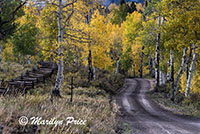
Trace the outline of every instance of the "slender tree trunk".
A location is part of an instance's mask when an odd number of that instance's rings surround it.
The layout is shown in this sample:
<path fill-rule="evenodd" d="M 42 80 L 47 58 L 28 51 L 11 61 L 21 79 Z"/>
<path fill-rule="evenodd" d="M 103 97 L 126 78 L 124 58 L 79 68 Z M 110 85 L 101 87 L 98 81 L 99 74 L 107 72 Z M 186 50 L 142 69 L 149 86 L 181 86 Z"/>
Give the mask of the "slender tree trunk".
<path fill-rule="evenodd" d="M 160 74 L 159 77 L 160 75 L 159 79 L 160 77 L 159 83 L 160 81 L 159 85 L 162 86 L 162 71 L 160 71 Z"/>
<path fill-rule="evenodd" d="M 93 74 L 92 61 L 92 56 L 90 47 L 90 43 L 88 43 L 88 50 L 89 48 L 88 54 L 89 52 L 88 57 L 88 82 L 90 82 L 93 78 Z M 88 27 L 90 26 L 91 11 L 92 10 L 89 10 L 88 15 L 86 19 L 87 19 Z M 88 40 L 90 40 L 90 36 L 88 33 Z"/>
<path fill-rule="evenodd" d="M 155 62 L 155 76 L 156 82 L 155 80 L 156 86 L 159 86 L 159 59 L 160 61 L 159 55 L 159 51 L 160 47 L 159 49 L 160 42 L 160 38 L 161 34 L 160 31 L 157 35 L 156 47 Z M 158 27 L 160 27 L 161 20 L 161 16 L 159 14 L 158 21 Z"/>
<path fill-rule="evenodd" d="M 152 62 L 152 56 L 153 55 L 149 54 L 149 75 L 152 75 L 152 71 L 153 67 Z"/>
<path fill-rule="evenodd" d="M 2 67 L 1 68 L 2 64 L 2 45 L 0 43 L 0 71 Z"/>
<path fill-rule="evenodd" d="M 160 73 L 160 85 L 164 85 L 165 83 L 165 77 L 163 72 L 161 70 Z"/>
<path fill-rule="evenodd" d="M 160 70 L 160 85 L 165 85 L 166 80 L 165 75 L 162 70 L 161 72 Z"/>
<path fill-rule="evenodd" d="M 170 68 L 170 60 L 166 63 L 168 64 L 167 71 L 167 81 L 170 82 L 170 70 L 169 72 Z"/>
<path fill-rule="evenodd" d="M 28 64 L 31 64 L 31 57 L 32 56 L 28 55 Z"/>
<path fill-rule="evenodd" d="M 92 61 L 91 50 L 89 50 L 88 63 L 88 82 L 90 82 L 93 78 L 93 74 L 92 65 Z"/>
<path fill-rule="evenodd" d="M 162 82 L 164 86 L 166 83 L 166 77 L 165 73 L 162 73 L 162 78 L 163 82 Z"/>
<path fill-rule="evenodd" d="M 62 0 L 59 0 L 59 5 L 58 20 L 58 39 L 59 47 L 58 54 L 60 58 L 59 57 L 58 64 L 58 70 L 56 78 L 55 89 L 53 92 L 53 93 L 55 96 L 59 96 L 60 98 L 60 89 L 63 83 L 64 78 L 63 74 L 63 70 L 64 68 L 62 54 L 63 56 L 63 44 L 62 46 L 63 38 L 63 33 L 62 18 L 62 10 L 63 12 Z"/>
<path fill-rule="evenodd" d="M 181 77 L 183 73 L 184 67 L 185 69 L 186 57 L 186 48 L 184 48 L 182 60 L 181 66 L 177 77 L 176 80 L 174 87 L 174 88 L 171 100 L 174 101 L 175 97 L 176 94 L 178 89 Z"/>
<path fill-rule="evenodd" d="M 119 63 L 120 61 L 118 57 L 117 59 L 116 68 L 115 73 L 116 75 L 119 71 Z"/>
<path fill-rule="evenodd" d="M 130 70 L 129 77 L 131 77 L 132 69 L 131 65 L 129 69 Z"/>
<path fill-rule="evenodd" d="M 184 95 L 187 96 L 190 94 L 191 82 L 194 70 L 195 70 L 195 64 L 197 55 L 196 50 L 196 46 L 197 45 L 193 44 L 193 57 L 192 62 L 190 68 L 189 74 L 187 82 L 186 94 Z"/>
<path fill-rule="evenodd" d="M 165 85 L 166 80 L 163 66 L 162 67 L 162 68 L 160 72 L 160 85 Z M 162 61 L 164 61 L 164 56 L 162 56 Z"/>
<path fill-rule="evenodd" d="M 170 56 L 170 60 L 171 72 L 170 76 L 171 76 L 170 80 L 172 88 L 173 90 L 174 88 L 174 62 L 173 55 L 173 51 L 171 49 Z"/>
<path fill-rule="evenodd" d="M 143 60 L 144 54 L 143 51 L 140 57 L 141 58 L 140 65 L 140 78 L 144 77 L 143 76 Z"/>
<path fill-rule="evenodd" d="M 189 71 L 189 64 L 191 60 L 192 56 L 192 46 L 190 44 L 190 49 L 189 56 L 187 60 L 186 67 L 186 78 L 188 81 Z"/>

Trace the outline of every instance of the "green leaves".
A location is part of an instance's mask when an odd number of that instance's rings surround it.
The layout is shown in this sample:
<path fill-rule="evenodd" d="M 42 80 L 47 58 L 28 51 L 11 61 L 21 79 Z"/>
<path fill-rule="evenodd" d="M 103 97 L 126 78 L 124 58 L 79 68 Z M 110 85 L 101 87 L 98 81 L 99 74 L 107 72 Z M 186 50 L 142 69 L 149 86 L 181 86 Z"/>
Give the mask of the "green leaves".
<path fill-rule="evenodd" d="M 132 3 L 130 6 L 122 1 L 119 7 L 114 9 L 113 10 L 113 15 L 111 19 L 111 22 L 114 24 L 122 25 L 120 24 L 124 21 L 125 21 L 128 14 L 129 13 L 134 13 L 132 12 L 136 11 L 136 7 L 135 3 Z"/>
<path fill-rule="evenodd" d="M 22 1 L 20 0 L 3 0 L 1 1 L 0 14 L 0 41 L 2 40 L 6 41 L 7 38 L 11 36 L 10 35 L 14 32 L 17 27 L 16 23 L 15 22 L 16 19 L 24 15 L 24 11 L 21 9 L 20 5 Z M 14 12 L 15 11 L 17 12 Z"/>
<path fill-rule="evenodd" d="M 36 42 L 37 38 L 38 28 L 36 28 L 36 20 L 35 16 L 33 16 L 31 8 L 24 8 L 24 10 L 26 14 L 22 17 L 17 19 L 16 22 L 18 24 L 18 28 L 17 30 L 13 35 L 11 40 L 13 45 L 13 49 L 14 53 L 21 53 L 23 55 L 33 55 L 37 52 L 35 51 L 36 46 Z"/>
<path fill-rule="evenodd" d="M 34 24 L 26 24 L 24 25 L 14 34 L 12 38 L 12 42 L 14 46 L 14 52 L 19 52 L 24 55 L 33 55 L 35 54 L 36 40 L 36 35 L 38 30 L 37 29 Z"/>
<path fill-rule="evenodd" d="M 127 50 L 123 53 L 121 61 L 121 69 L 124 71 L 128 71 L 131 66 L 132 66 L 133 62 L 132 53 L 131 46 L 129 46 L 125 49 Z"/>

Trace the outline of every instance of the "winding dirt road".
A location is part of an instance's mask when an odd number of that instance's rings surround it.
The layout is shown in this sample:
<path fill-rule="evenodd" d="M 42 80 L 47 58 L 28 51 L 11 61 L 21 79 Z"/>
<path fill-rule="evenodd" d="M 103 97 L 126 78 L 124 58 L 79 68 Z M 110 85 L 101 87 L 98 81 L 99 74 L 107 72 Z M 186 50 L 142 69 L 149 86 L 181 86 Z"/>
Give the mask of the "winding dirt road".
<path fill-rule="evenodd" d="M 200 134 L 200 119 L 197 119 L 186 116 L 182 116 L 174 114 L 171 112 L 163 109 L 157 104 L 151 100 L 148 94 L 150 90 L 151 86 L 149 81 L 145 79 L 127 79 L 123 90 L 119 93 L 117 97 L 117 101 L 120 106 L 121 116 L 120 114 L 121 119 L 128 123 L 134 131 L 134 134 Z"/>

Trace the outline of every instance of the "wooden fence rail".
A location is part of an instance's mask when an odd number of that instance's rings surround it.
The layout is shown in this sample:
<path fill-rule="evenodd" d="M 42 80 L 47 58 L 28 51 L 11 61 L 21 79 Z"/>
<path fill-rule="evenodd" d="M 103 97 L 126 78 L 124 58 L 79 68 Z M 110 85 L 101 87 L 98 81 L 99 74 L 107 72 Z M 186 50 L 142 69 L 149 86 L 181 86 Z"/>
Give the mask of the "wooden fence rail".
<path fill-rule="evenodd" d="M 7 95 L 7 94 L 11 94 L 18 95 L 16 94 L 21 93 L 25 94 L 27 90 L 32 89 L 36 86 L 35 85 L 42 81 L 44 84 L 46 79 L 51 78 L 52 74 L 56 73 L 57 67 L 57 65 L 55 63 L 51 62 L 38 62 L 38 64 L 37 68 L 33 68 L 32 71 L 27 71 L 23 74 L 21 74 L 21 76 L 16 78 L 9 81 L 6 81 L 2 80 L 0 86 L 0 94 Z"/>

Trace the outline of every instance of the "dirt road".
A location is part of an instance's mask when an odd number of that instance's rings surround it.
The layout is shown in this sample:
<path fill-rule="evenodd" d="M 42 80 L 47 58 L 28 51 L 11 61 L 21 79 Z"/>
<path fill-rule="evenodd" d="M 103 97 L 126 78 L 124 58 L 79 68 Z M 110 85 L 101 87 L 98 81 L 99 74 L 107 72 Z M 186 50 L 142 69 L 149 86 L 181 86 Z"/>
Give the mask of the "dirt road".
<path fill-rule="evenodd" d="M 148 80 L 142 79 L 127 79 L 123 90 L 118 94 L 117 99 L 118 104 L 120 105 L 121 115 L 120 114 L 121 119 L 128 123 L 133 131 L 134 129 L 134 134 L 200 134 L 200 119 L 193 118 L 186 116 L 184 116 L 176 115 L 169 111 L 167 111 L 163 109 L 158 105 L 150 99 L 148 93 L 151 87 L 150 88 L 150 83 Z"/>

